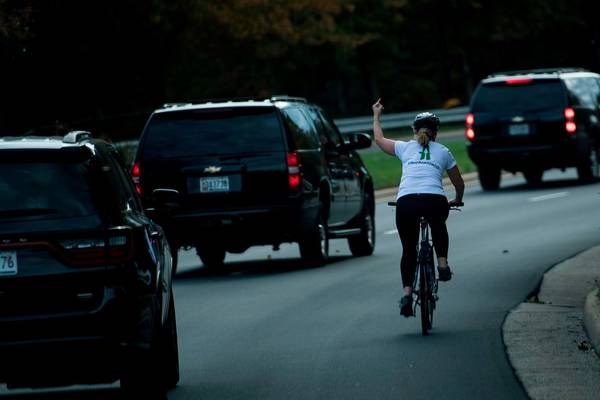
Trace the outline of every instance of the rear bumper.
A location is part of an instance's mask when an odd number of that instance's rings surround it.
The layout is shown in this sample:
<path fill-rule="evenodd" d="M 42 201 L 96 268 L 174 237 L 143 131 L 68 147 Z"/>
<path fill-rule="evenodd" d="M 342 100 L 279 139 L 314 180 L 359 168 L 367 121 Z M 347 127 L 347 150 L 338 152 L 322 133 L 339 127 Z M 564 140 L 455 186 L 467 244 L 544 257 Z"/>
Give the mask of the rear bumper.
<path fill-rule="evenodd" d="M 100 299 L 87 299 L 94 302 L 93 306 L 83 310 L 69 312 L 33 313 L 18 315 L 0 315 L 0 382 L 6 382 L 18 386 L 53 386 L 62 384 L 112 382 L 118 378 L 122 372 L 122 366 L 130 353 L 149 348 L 152 339 L 155 310 L 153 296 L 147 295 L 138 297 L 128 296 L 125 290 L 119 287 L 105 287 Z"/>
<path fill-rule="evenodd" d="M 472 144 L 468 146 L 468 153 L 473 162 L 479 166 L 491 166 L 515 172 L 535 168 L 547 169 L 554 168 L 563 168 L 575 166 L 580 162 L 580 156 L 575 141 L 556 144 L 519 146 L 510 147 L 492 146 L 483 146 L 476 144 Z"/>
<path fill-rule="evenodd" d="M 164 227 L 170 240 L 179 245 L 195 245 L 201 242 L 213 242 L 218 241 L 226 246 L 229 251 L 243 250 L 250 246 L 271 244 L 297 241 L 298 237 L 310 227 L 316 218 L 318 207 L 318 203 L 299 202 L 294 204 L 252 208 L 204 210 L 196 212 L 180 213 L 169 216 L 158 217 L 157 221 Z"/>

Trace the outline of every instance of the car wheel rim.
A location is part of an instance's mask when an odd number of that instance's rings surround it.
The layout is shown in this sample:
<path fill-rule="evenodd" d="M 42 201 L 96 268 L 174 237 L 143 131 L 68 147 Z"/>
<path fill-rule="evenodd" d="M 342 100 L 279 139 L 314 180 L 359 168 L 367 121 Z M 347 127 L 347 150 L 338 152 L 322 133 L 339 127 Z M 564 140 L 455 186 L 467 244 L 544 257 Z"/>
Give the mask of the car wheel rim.
<path fill-rule="evenodd" d="M 318 226 L 319 232 L 320 243 L 321 255 L 324 257 L 328 256 L 327 255 L 327 242 L 326 229 L 324 225 L 323 224 L 319 224 Z"/>
<path fill-rule="evenodd" d="M 372 219 L 370 215 L 367 215 L 365 219 L 365 224 L 367 231 L 367 239 L 369 246 L 373 247 L 374 234 L 373 223 Z"/>

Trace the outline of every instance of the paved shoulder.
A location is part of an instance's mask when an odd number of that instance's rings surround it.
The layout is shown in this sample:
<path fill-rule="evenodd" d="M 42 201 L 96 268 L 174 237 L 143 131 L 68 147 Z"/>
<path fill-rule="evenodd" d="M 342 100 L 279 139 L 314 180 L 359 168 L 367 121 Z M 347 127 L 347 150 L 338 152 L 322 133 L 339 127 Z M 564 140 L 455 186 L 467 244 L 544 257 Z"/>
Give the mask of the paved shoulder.
<path fill-rule="evenodd" d="M 533 399 L 597 399 L 600 392 L 600 359 L 589 343 L 584 320 L 584 310 L 589 314 L 585 307 L 588 294 L 597 288 L 596 280 L 600 273 L 600 245 L 556 266 L 545 274 L 538 296 L 527 302 L 521 304 L 509 313 L 503 327 L 503 336 L 508 356 L 517 376 L 522 383 L 528 395 Z"/>

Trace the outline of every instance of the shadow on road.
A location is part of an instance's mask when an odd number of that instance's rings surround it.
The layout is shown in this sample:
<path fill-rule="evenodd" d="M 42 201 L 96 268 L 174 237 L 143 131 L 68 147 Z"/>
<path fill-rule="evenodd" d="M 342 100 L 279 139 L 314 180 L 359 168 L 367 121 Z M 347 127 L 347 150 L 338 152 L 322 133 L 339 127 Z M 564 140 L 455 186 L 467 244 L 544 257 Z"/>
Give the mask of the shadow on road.
<path fill-rule="evenodd" d="M 486 192 L 491 194 L 496 193 L 505 193 L 521 191 L 531 191 L 533 192 L 551 189 L 555 189 L 593 185 L 598 184 L 599 180 L 597 180 L 590 182 L 583 182 L 575 178 L 566 178 L 564 179 L 554 179 L 540 182 L 539 184 L 534 185 L 530 185 L 525 182 L 520 183 L 508 186 L 502 186 L 497 190 Z"/>
<path fill-rule="evenodd" d="M 251 277 L 266 275 L 272 275 L 315 269 L 332 268 L 337 264 L 348 259 L 353 258 L 352 256 L 330 256 L 329 261 L 325 266 L 317 268 L 308 267 L 304 265 L 300 259 L 296 258 L 284 259 L 262 260 L 240 261 L 227 263 L 220 269 L 216 270 L 212 269 L 208 269 L 200 265 L 196 268 L 189 270 L 178 272 L 176 276 L 176 280 L 191 279 L 202 279 L 240 277 L 246 276 Z"/>
<path fill-rule="evenodd" d="M 76 390 L 71 390 L 65 389 L 64 391 L 60 390 L 45 391 L 41 390 L 37 391 L 28 391 L 18 390 L 14 393 L 9 392 L 0 394 L 0 400 L 112 400 L 121 399 L 121 393 L 119 388 L 91 388 L 90 389 Z"/>

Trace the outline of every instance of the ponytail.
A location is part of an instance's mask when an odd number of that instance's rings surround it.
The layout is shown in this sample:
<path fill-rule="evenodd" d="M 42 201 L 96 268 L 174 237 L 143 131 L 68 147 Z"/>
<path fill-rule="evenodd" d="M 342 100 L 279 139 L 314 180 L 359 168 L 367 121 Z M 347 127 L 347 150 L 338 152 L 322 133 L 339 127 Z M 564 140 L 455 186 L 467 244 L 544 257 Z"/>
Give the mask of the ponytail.
<path fill-rule="evenodd" d="M 428 147 L 432 134 L 431 130 L 426 128 L 420 128 L 415 134 L 416 139 L 419 144 L 423 147 Z"/>

